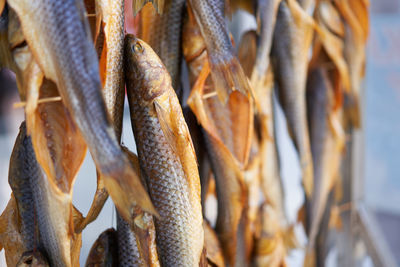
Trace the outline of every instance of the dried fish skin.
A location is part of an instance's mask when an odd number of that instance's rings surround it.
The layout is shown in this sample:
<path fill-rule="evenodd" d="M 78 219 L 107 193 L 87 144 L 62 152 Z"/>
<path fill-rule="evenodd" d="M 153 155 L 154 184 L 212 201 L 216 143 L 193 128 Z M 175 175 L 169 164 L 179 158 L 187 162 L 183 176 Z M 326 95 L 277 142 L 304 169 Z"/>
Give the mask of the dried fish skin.
<path fill-rule="evenodd" d="M 160 217 L 155 219 L 157 248 L 161 265 L 172 266 L 198 266 L 203 249 L 204 239 L 204 234 L 202 226 L 202 215 L 200 195 L 200 183 L 195 154 L 187 126 L 183 118 L 182 111 L 175 93 L 172 87 L 169 75 L 161 61 L 152 49 L 144 42 L 128 34 L 125 39 L 125 69 L 132 124 L 140 162 L 146 177 L 150 195 Z"/>

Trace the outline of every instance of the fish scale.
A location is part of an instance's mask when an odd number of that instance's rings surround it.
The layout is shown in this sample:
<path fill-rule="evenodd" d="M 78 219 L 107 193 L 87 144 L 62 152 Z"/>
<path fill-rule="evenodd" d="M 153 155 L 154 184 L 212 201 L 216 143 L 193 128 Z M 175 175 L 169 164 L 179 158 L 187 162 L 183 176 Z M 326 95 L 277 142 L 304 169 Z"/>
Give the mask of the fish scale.
<path fill-rule="evenodd" d="M 156 237 L 160 259 L 163 265 L 168 266 L 177 266 L 181 260 L 189 255 L 193 255 L 191 251 L 187 248 L 183 251 L 180 250 L 186 246 L 181 244 L 188 244 L 191 240 L 182 238 L 186 232 L 191 232 L 191 236 L 196 234 L 189 228 L 184 225 L 190 225 L 191 220 L 190 211 L 192 207 L 189 204 L 189 198 L 187 190 L 187 183 L 184 177 L 183 171 L 173 151 L 162 132 L 162 130 L 157 118 L 147 116 L 151 109 L 147 108 L 139 109 L 140 104 L 137 102 L 130 106 L 133 106 L 135 117 L 132 119 L 142 126 L 134 129 L 135 136 L 146 137 L 143 143 L 139 137 L 138 144 L 138 150 L 142 165 L 148 176 L 153 177 L 158 177 L 157 181 L 150 179 L 147 181 L 151 198 L 153 203 L 160 215 L 160 219 L 155 219 L 156 229 L 164 229 L 158 232 Z M 188 266 L 195 266 L 194 261 L 191 261 Z M 183 218 L 183 221 L 177 221 L 177 218 Z M 165 255 L 171 255 L 166 258 Z M 153 157 L 157 154 L 157 158 Z M 183 266 L 189 263 L 186 262 Z"/>
<path fill-rule="evenodd" d="M 21 232 L 26 246 L 26 250 L 33 250 L 35 243 L 35 223 L 34 206 L 33 202 L 34 200 L 31 186 L 31 182 L 35 182 L 35 177 L 32 173 L 32 165 L 27 157 L 27 148 L 30 144 L 30 139 L 26 138 L 26 125 L 24 121 L 20 127 L 20 131 L 16 140 L 10 160 L 9 181 L 10 187 L 11 187 L 15 198 L 17 202 L 18 211 L 21 221 Z"/>

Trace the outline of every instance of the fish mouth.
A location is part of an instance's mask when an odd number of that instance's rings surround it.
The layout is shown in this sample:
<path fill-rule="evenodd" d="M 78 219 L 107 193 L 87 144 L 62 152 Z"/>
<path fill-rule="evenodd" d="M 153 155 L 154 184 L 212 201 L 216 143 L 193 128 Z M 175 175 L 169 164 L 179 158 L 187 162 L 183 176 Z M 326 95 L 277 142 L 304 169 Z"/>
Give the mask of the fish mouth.
<path fill-rule="evenodd" d="M 138 39 L 137 39 L 135 35 L 131 34 L 126 34 L 125 39 L 126 42 L 129 43 L 136 43 Z"/>

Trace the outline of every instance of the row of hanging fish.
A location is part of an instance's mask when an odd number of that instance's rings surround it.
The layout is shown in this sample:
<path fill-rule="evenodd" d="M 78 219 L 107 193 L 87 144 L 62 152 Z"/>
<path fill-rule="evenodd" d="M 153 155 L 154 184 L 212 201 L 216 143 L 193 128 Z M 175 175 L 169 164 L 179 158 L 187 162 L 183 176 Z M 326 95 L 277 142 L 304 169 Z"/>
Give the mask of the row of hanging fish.
<path fill-rule="evenodd" d="M 0 65 L 15 72 L 21 102 L 16 105 L 25 109 L 25 120 L 21 125 L 10 160 L 9 179 L 12 195 L 0 218 L 0 249 L 4 249 L 8 266 L 79 266 L 82 230 L 97 218 L 109 195 L 117 210 L 117 228 L 106 229 L 94 243 L 85 266 L 287 266 L 287 255 L 292 248 L 305 249 L 304 266 L 323 266 L 329 248 L 326 244 L 327 232 L 340 224 L 340 210 L 337 205 L 341 194 L 340 168 L 348 129 L 361 127 L 361 118 L 359 98 L 365 67 L 365 46 L 368 34 L 368 1 L 334 0 L 134 0 L 130 2 L 122 0 L 0 0 Z M 299 211 L 298 221 L 303 224 L 308 240 L 304 248 L 298 243 L 294 228 L 297 222 L 289 221 L 286 215 L 276 131 L 276 107 L 281 105 L 298 155 L 305 197 L 304 207 Z M 85 216 L 72 205 L 73 184 L 88 149 L 96 166 L 97 186 L 89 212 Z M 240 8 L 256 18 L 257 29 L 242 33 L 240 40 L 234 40 L 226 22 Z M 123 109 L 125 94 L 128 100 L 131 122 L 138 155 L 121 145 Z M 216 222 L 211 222 L 207 202 L 216 198 Z M 129 27 L 134 29 L 135 35 L 125 33 Z"/>

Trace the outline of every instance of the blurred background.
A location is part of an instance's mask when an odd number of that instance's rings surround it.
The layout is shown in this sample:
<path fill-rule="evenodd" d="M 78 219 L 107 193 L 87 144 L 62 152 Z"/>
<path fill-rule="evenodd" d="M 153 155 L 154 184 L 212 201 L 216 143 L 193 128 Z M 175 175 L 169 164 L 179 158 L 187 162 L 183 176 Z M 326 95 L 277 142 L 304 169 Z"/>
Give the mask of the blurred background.
<path fill-rule="evenodd" d="M 354 148 L 351 174 L 356 181 L 351 187 L 352 192 L 356 192 L 356 198 L 360 198 L 371 213 L 367 216 L 367 225 L 371 221 L 378 234 L 365 241 L 362 230 L 358 236 L 350 237 L 353 232 L 346 227 L 346 209 L 343 207 L 343 229 L 337 233 L 339 237 L 336 245 L 328 257 L 328 266 L 349 266 L 343 251 L 346 246 L 351 246 L 358 266 L 374 266 L 368 242 L 375 242 L 382 247 L 393 255 L 396 263 L 400 265 L 400 203 L 400 151 L 400 0 L 382 0 L 370 2 L 370 34 L 367 49 L 367 65 L 363 93 L 363 122 L 362 129 L 354 134 Z M 23 109 L 16 109 L 11 106 L 19 100 L 17 93 L 14 74 L 4 68 L 0 74 L 0 211 L 4 210 L 9 199 L 11 191 L 8 182 L 8 171 L 9 159 L 20 124 L 24 118 Z M 278 127 L 277 140 L 281 152 L 282 174 L 286 200 L 286 208 L 291 222 L 296 221 L 297 211 L 304 201 L 300 180 L 300 173 L 296 153 L 287 133 L 286 125 L 281 111 L 278 108 Z M 74 191 L 74 204 L 84 215 L 88 212 L 96 187 L 96 171 L 89 152 L 76 180 Z M 112 202 L 108 200 L 99 217 L 83 231 L 83 241 L 81 253 L 81 264 L 83 265 L 91 246 L 100 233 L 107 228 L 116 227 L 115 211 Z M 136 151 L 130 123 L 129 112 L 126 105 L 122 138 L 124 144 L 133 151 Z M 291 251 L 288 260 L 289 266 L 301 266 L 303 255 L 302 249 Z M 301 226 L 296 229 L 303 245 L 306 241 Z M 5 266 L 4 252 L 0 252 L 0 266 Z M 230 25 L 234 27 L 251 27 L 255 26 L 251 22 L 247 25 Z M 351 206 L 354 199 L 350 199 L 346 207 Z M 243 13 L 236 16 L 247 16 Z"/>

